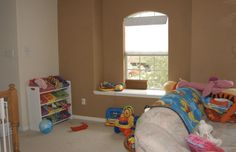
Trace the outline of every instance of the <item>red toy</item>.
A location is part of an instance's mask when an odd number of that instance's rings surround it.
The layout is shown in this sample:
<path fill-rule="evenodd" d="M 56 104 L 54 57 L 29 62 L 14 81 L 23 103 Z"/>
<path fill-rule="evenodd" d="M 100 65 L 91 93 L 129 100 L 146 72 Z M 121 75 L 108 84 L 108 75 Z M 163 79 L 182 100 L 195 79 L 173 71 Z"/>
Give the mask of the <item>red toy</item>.
<path fill-rule="evenodd" d="M 134 117 L 134 110 L 132 106 L 125 106 L 123 109 L 123 111 L 119 118 L 115 121 L 115 124 L 114 129 L 115 133 L 117 133 L 122 132 L 126 137 L 130 135 L 132 132 L 132 130 L 134 127 L 135 122 Z"/>
<path fill-rule="evenodd" d="M 88 128 L 88 125 L 86 123 L 82 122 L 80 126 L 78 126 L 70 127 L 72 131 L 78 131 L 83 130 Z"/>

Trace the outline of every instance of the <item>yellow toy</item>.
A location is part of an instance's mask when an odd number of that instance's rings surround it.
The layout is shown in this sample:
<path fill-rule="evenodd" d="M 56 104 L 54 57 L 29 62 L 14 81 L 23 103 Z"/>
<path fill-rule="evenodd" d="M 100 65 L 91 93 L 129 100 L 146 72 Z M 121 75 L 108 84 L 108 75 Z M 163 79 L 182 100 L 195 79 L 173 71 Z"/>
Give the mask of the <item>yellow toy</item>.
<path fill-rule="evenodd" d="M 173 81 L 166 81 L 168 82 L 164 83 L 163 88 L 166 92 L 169 92 L 175 90 L 177 85 L 177 82 Z"/>
<path fill-rule="evenodd" d="M 115 121 L 114 131 L 117 133 L 122 132 L 126 137 L 132 133 L 132 129 L 134 129 L 135 119 L 134 115 L 132 114 L 134 114 L 134 110 L 132 106 L 125 106 L 123 109 L 122 113 L 119 118 Z"/>
<path fill-rule="evenodd" d="M 128 147 L 132 148 L 130 149 L 135 149 L 135 139 L 134 135 L 133 135 L 129 137 L 127 143 Z"/>
<path fill-rule="evenodd" d="M 104 91 L 122 91 L 124 88 L 125 84 L 123 83 L 117 83 L 105 81 L 101 83 L 100 82 L 99 90 Z"/>
<path fill-rule="evenodd" d="M 115 84 L 114 91 L 122 91 L 124 89 L 124 85 L 120 84 L 117 84 L 116 86 Z"/>

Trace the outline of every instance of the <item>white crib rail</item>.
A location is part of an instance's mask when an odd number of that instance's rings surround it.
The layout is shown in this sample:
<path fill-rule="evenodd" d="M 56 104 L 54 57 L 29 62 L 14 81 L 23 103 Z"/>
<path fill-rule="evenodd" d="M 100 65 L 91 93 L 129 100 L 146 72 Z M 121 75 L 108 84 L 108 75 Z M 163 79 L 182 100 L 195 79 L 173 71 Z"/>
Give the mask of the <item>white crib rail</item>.
<path fill-rule="evenodd" d="M 0 120 L 1 124 L 0 131 L 1 140 L 0 147 L 0 152 L 2 152 L 3 149 L 3 152 L 10 152 L 12 151 L 11 144 L 11 137 L 10 135 L 11 133 L 9 120 L 8 113 L 8 106 L 7 102 L 5 102 L 3 98 L 0 98 Z"/>

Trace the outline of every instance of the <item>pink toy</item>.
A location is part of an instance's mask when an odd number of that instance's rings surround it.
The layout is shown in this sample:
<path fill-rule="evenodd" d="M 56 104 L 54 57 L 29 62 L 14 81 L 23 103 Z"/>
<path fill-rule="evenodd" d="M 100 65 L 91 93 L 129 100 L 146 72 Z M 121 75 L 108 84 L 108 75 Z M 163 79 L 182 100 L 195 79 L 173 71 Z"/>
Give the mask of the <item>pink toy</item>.
<path fill-rule="evenodd" d="M 39 78 L 37 79 L 34 80 L 34 81 L 40 88 L 45 89 L 49 86 L 47 84 L 43 79 Z"/>
<path fill-rule="evenodd" d="M 192 152 L 223 152 L 225 151 L 221 148 L 217 146 L 211 142 L 199 136 L 194 134 L 191 134 L 187 137 L 186 142 L 187 142 L 189 147 L 191 151 Z"/>
<path fill-rule="evenodd" d="M 225 89 L 233 87 L 234 84 L 233 81 L 225 80 L 221 80 L 216 77 L 210 77 L 209 80 L 208 84 L 199 83 L 193 82 L 189 82 L 182 80 L 179 81 L 177 87 L 191 87 L 196 89 L 203 92 L 202 93 L 202 94 L 204 97 L 210 94 L 211 93 L 215 94 L 220 92 Z"/>

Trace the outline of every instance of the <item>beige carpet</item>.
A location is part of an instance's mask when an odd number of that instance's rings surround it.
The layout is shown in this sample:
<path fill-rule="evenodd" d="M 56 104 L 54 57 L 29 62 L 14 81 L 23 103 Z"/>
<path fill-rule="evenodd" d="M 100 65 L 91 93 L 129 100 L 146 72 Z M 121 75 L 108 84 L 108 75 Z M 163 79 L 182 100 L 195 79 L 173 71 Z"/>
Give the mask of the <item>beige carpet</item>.
<path fill-rule="evenodd" d="M 76 132 L 70 132 L 70 126 L 79 125 L 81 121 L 77 120 L 69 120 L 54 126 L 53 131 L 46 135 L 42 134 L 39 132 L 29 131 L 20 133 L 20 148 L 21 152 L 95 152 L 127 152 L 123 145 L 124 136 L 120 134 L 115 134 L 112 127 L 106 127 L 103 123 L 93 122 L 87 122 L 89 127 L 85 130 Z M 85 122 L 87 121 L 82 121 Z"/>

